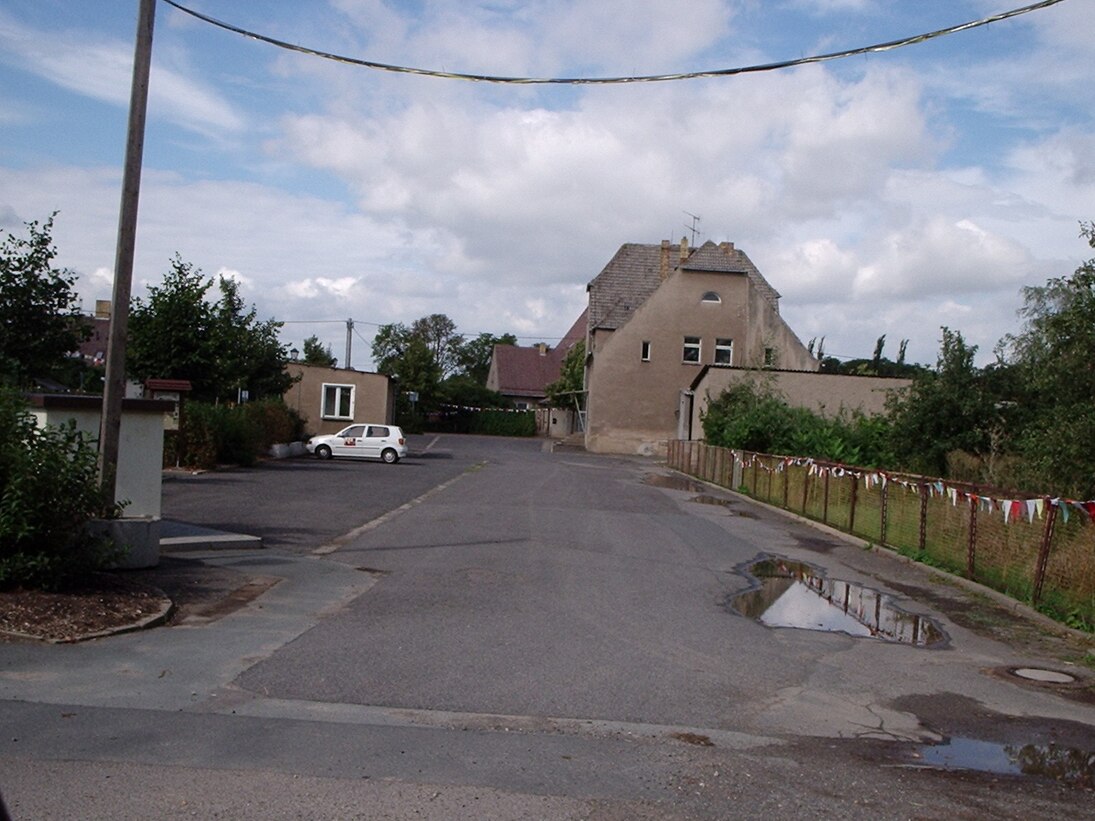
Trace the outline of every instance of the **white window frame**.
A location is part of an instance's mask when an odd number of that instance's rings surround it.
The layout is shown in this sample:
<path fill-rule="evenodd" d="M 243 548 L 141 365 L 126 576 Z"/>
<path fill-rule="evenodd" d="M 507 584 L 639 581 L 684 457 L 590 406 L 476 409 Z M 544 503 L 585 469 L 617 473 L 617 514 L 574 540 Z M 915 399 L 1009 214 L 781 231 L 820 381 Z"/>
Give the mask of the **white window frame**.
<path fill-rule="evenodd" d="M 682 352 L 682 362 L 685 364 L 694 364 L 698 365 L 702 363 L 702 337 L 698 336 L 685 336 Z M 690 350 L 695 352 L 694 358 L 689 356 Z M 691 343 L 690 340 L 696 340 Z"/>
<path fill-rule="evenodd" d="M 356 386 L 351 384 L 329 383 L 323 383 L 321 387 L 321 418 L 325 419 L 353 421 L 354 417 L 356 394 Z M 348 415 L 343 415 L 338 412 L 343 404 L 341 397 L 344 391 L 349 393 Z M 334 409 L 328 407 L 328 389 L 334 390 Z"/>
<path fill-rule="evenodd" d="M 721 365 L 733 365 L 733 340 L 728 338 L 716 338 L 714 349 L 714 364 Z M 720 353 L 726 353 L 725 361 L 720 360 Z"/>
<path fill-rule="evenodd" d="M 647 340 L 643 340 L 641 343 L 641 350 L 640 357 L 641 361 L 646 362 L 651 361 L 651 342 Z"/>

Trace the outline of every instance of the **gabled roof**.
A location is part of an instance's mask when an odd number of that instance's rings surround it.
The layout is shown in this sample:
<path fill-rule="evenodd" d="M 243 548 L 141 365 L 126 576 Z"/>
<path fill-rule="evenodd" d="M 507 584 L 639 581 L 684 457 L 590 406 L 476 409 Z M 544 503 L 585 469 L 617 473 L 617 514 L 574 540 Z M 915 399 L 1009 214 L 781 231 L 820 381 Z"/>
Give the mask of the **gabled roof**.
<path fill-rule="evenodd" d="M 687 245 L 666 243 L 656 244 L 624 243 L 600 274 L 589 284 L 589 328 L 594 329 L 616 329 L 625 324 L 635 310 L 650 297 L 670 274 L 677 271 L 733 274 L 746 276 L 778 313 L 779 294 L 766 280 L 746 254 L 727 242 L 718 244 L 708 241 L 698 248 L 690 250 Z M 681 261 L 682 247 L 685 259 Z"/>
<path fill-rule="evenodd" d="M 505 395 L 538 398 L 546 397 L 546 386 L 559 379 L 563 360 L 576 343 L 585 341 L 587 325 L 587 311 L 583 311 L 555 348 L 542 352 L 541 346 L 523 347 L 507 345 L 496 345 L 493 351 L 492 369 L 497 380 L 498 392 Z"/>

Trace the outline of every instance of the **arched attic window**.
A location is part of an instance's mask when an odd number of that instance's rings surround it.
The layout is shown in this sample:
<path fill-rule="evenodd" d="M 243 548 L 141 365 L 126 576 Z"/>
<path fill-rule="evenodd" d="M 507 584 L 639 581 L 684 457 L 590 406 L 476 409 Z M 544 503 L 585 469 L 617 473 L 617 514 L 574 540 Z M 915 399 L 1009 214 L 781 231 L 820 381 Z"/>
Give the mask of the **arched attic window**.
<path fill-rule="evenodd" d="M 719 304 L 722 300 L 718 293 L 713 291 L 708 291 L 703 294 L 700 302 L 706 303 Z"/>

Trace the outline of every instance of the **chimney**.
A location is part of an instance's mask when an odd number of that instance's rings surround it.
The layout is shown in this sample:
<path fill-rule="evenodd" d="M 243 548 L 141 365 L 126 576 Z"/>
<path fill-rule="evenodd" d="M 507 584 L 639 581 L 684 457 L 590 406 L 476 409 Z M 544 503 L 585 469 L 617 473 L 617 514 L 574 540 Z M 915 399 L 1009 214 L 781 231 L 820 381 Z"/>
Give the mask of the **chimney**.
<path fill-rule="evenodd" d="M 720 249 L 724 254 L 729 255 L 734 252 L 735 248 L 733 243 L 725 241 L 719 244 Z"/>
<path fill-rule="evenodd" d="M 682 237 L 680 245 L 680 251 L 679 264 L 683 264 L 687 259 L 689 255 L 689 249 L 687 237 Z"/>
<path fill-rule="evenodd" d="M 545 342 L 541 342 L 536 345 L 537 349 L 538 348 L 540 356 L 546 356 L 548 352 L 548 346 Z"/>
<path fill-rule="evenodd" d="M 661 281 L 667 280 L 669 273 L 669 262 L 670 240 L 661 240 L 661 247 L 659 277 Z"/>
<path fill-rule="evenodd" d="M 111 315 L 112 305 L 111 300 L 107 300 L 97 299 L 95 302 L 95 317 L 99 319 L 109 319 Z"/>

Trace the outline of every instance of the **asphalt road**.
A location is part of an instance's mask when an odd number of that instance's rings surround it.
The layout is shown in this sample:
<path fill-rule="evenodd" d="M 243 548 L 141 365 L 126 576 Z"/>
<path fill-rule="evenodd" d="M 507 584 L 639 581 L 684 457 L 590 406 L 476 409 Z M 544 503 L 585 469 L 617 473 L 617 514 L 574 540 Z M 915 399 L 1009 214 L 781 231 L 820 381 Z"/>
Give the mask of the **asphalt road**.
<path fill-rule="evenodd" d="M 244 608 L 221 618 L 65 647 L 0 644 L 0 787 L 15 818 L 731 818 L 735 817 L 1010 818 L 1092 817 L 1093 792 L 1055 779 L 1050 765 L 1095 766 L 1095 722 L 1090 669 L 1069 663 L 1085 650 L 1082 642 L 1048 635 L 1040 624 L 938 580 L 924 571 L 726 494 L 681 483 L 653 461 L 544 450 L 540 441 L 447 437 L 415 440 L 411 457 L 398 465 L 304 460 L 168 480 L 164 516 L 264 537 L 266 550 L 200 556 L 219 567 L 280 581 Z M 826 574 L 892 593 L 905 609 L 936 618 L 948 639 L 931 650 L 834 633 L 766 627 L 735 612 L 730 599 L 755 584 L 741 568 L 763 554 L 809 563 Z M 934 753 L 951 748 L 965 767 L 1023 748 L 1042 765 L 1024 775 L 937 768 Z M 1006 672 L 1020 665 L 1070 671 L 1080 683 L 1064 686 L 1023 683 Z"/>

